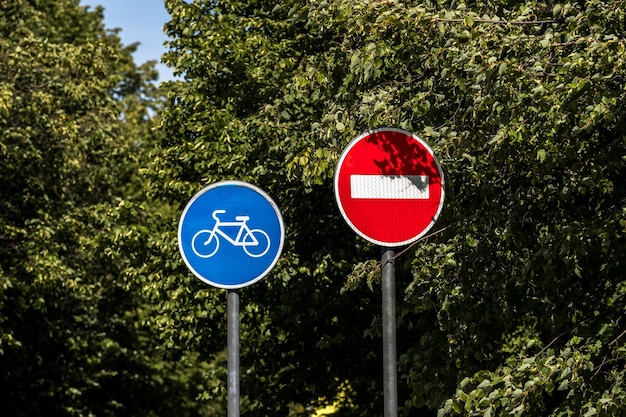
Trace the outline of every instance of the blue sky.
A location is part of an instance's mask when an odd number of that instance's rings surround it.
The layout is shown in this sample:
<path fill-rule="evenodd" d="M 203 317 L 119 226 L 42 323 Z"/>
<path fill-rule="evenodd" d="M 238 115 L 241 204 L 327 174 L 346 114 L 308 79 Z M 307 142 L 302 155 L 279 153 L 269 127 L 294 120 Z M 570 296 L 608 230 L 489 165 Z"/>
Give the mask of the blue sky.
<path fill-rule="evenodd" d="M 163 25 L 171 19 L 165 8 L 162 0 L 81 0 L 80 4 L 93 7 L 101 4 L 104 8 L 104 24 L 107 29 L 121 28 L 122 30 L 120 34 L 123 44 L 127 45 L 136 42 L 140 43 L 134 57 L 136 63 L 140 64 L 150 60 L 156 60 L 160 63 L 156 66 L 160 76 L 159 81 L 165 81 L 173 78 L 172 70 L 160 62 L 161 55 L 165 52 L 167 48 L 162 44 L 167 40 L 167 36 L 163 33 Z"/>

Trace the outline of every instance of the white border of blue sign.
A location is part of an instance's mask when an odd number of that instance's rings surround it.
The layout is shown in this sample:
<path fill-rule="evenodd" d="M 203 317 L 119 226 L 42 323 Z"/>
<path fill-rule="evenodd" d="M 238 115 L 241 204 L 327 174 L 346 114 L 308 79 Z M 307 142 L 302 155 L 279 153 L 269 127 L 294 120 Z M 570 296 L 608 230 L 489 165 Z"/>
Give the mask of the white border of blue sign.
<path fill-rule="evenodd" d="M 197 278 L 210 285 L 218 288 L 227 289 L 236 289 L 245 287 L 253 284 L 265 277 L 277 263 L 282 253 L 285 233 L 283 219 L 277 205 L 268 194 L 259 188 L 246 182 L 233 180 L 226 180 L 217 182 L 205 187 L 193 196 L 187 204 L 181 215 L 178 227 L 178 247 L 184 262 L 188 268 Z M 209 191 L 222 186 L 238 186 L 247 188 L 257 193 L 266 200 L 273 209 L 278 220 L 280 231 L 280 241 L 275 257 L 266 269 L 254 278 L 239 284 L 232 285 L 215 282 L 198 273 L 189 261 L 183 248 L 183 243 L 181 238 L 184 220 L 190 208 L 196 200 Z"/>

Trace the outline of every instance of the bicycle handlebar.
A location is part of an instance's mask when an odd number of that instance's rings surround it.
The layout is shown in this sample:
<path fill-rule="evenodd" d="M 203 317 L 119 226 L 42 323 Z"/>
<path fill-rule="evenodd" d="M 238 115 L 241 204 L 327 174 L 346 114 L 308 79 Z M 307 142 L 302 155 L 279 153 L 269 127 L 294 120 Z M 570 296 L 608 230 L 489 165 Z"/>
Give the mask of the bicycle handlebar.
<path fill-rule="evenodd" d="M 218 209 L 213 211 L 212 216 L 215 220 L 219 222 L 219 218 L 217 216 L 218 214 L 222 214 L 226 213 L 226 210 L 220 209 Z"/>

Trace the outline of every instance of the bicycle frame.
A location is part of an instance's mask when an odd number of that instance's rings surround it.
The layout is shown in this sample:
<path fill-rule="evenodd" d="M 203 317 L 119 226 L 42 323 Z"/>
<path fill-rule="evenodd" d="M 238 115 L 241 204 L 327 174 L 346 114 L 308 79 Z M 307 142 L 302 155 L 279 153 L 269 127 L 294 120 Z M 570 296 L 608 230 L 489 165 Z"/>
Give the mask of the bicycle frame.
<path fill-rule="evenodd" d="M 246 220 L 236 221 L 221 221 L 217 216 L 218 214 L 222 214 L 226 212 L 225 210 L 215 210 L 212 214 L 212 216 L 216 221 L 211 232 L 218 234 L 224 238 L 234 246 L 243 246 L 256 245 L 259 243 L 252 232 L 251 234 Z M 220 227 L 240 227 L 234 240 L 227 234 L 220 229 Z M 242 236 L 246 236 L 250 236 L 251 240 L 246 242 L 242 241 Z"/>

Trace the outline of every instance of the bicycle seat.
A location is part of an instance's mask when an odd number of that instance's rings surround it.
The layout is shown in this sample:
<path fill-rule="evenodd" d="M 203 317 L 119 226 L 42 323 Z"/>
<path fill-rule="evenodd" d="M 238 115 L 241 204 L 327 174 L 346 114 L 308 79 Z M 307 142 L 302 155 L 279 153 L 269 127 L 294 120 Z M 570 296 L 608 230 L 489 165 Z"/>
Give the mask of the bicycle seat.
<path fill-rule="evenodd" d="M 244 222 L 249 220 L 249 216 L 235 216 L 235 220 L 237 221 L 241 221 Z"/>

